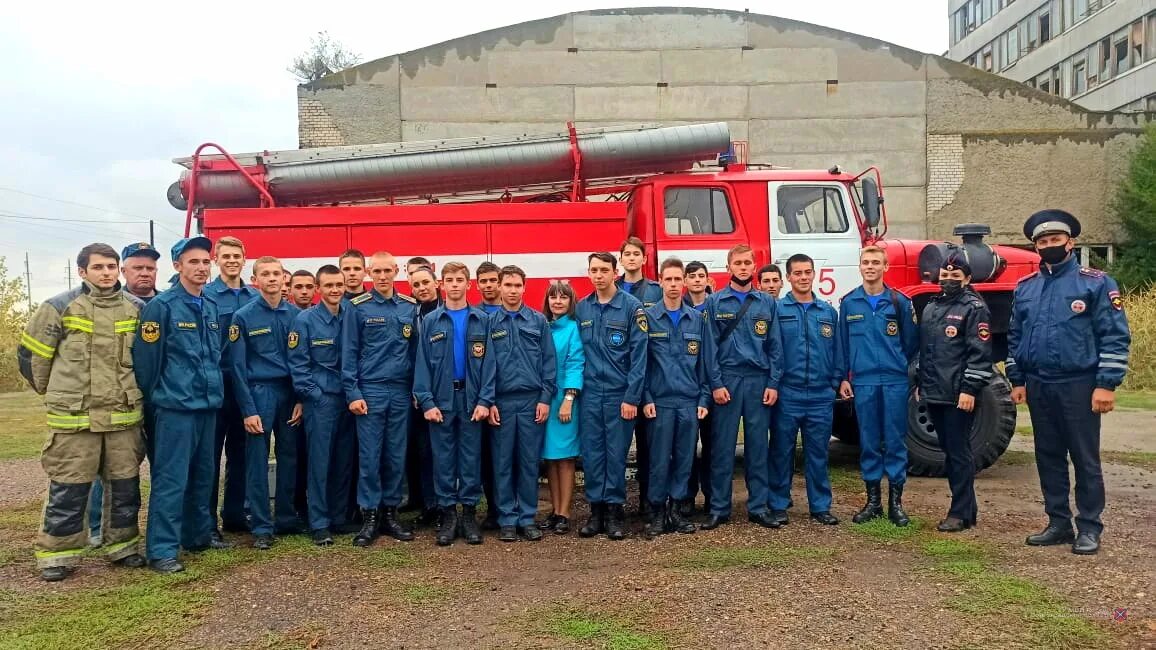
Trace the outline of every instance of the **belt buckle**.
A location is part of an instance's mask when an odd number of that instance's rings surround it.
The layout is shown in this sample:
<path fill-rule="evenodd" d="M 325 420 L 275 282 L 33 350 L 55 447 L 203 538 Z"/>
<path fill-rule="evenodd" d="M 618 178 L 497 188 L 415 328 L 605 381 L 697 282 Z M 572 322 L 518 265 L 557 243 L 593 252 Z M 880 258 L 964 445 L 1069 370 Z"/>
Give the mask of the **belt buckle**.
<path fill-rule="evenodd" d="M 453 380 L 452 384 L 453 386 L 453 390 L 458 391 L 462 390 L 464 387 L 464 381 L 460 380 Z"/>

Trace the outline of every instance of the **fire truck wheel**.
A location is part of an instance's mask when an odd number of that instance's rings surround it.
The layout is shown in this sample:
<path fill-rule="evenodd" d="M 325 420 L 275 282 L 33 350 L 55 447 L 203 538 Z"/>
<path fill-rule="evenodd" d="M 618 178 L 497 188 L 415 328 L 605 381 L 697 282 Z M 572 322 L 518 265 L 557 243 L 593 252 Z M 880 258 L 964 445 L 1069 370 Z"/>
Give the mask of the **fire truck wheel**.
<path fill-rule="evenodd" d="M 1010 383 L 997 369 L 992 379 L 979 396 L 971 436 L 976 472 L 992 466 L 1007 448 L 1015 431 L 1016 421 L 1016 408 L 1010 397 Z M 917 476 L 945 477 L 944 455 L 939 446 L 935 430 L 924 404 L 915 400 L 913 387 L 909 395 L 907 446 L 908 450 L 909 474 Z"/>

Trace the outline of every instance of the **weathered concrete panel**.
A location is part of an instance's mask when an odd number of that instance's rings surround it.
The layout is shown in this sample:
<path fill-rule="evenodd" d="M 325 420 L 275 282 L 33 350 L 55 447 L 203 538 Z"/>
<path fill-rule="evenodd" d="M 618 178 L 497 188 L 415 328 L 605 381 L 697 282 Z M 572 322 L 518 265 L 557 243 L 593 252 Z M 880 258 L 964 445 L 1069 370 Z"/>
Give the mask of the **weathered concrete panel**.
<path fill-rule="evenodd" d="M 658 86 L 634 86 L 630 87 L 574 87 L 574 115 L 576 120 L 593 121 L 611 121 L 615 120 L 636 121 L 655 121 L 659 119 L 660 107 L 659 90 Z"/>
<path fill-rule="evenodd" d="M 907 187 L 887 185 L 884 192 L 888 221 L 888 228 L 887 237 L 892 238 L 912 238 L 919 239 L 927 236 L 927 223 L 925 191 L 922 187 Z M 884 169 L 884 183 L 888 183 L 888 178 Z"/>
<path fill-rule="evenodd" d="M 658 120 L 710 120 L 741 119 L 746 116 L 748 92 L 746 86 L 695 86 L 662 88 L 643 86 L 624 87 L 578 87 L 574 89 L 576 119 L 588 121 L 627 120 L 653 121 Z"/>
<path fill-rule="evenodd" d="M 696 124 L 701 124 L 704 120 L 697 120 L 687 121 L 662 119 L 664 120 L 633 120 L 581 121 L 575 122 L 576 128 L 580 129 L 589 128 L 598 128 L 616 126 L 623 126 L 638 127 L 646 124 L 665 127 Z M 746 141 L 748 137 L 748 120 L 717 120 L 727 122 L 732 141 Z"/>
<path fill-rule="evenodd" d="M 406 120 L 402 122 L 401 129 L 403 141 L 436 140 L 485 136 L 504 137 L 565 132 L 565 122 L 435 122 Z"/>
<path fill-rule="evenodd" d="M 924 128 L 925 120 L 921 117 L 897 117 L 893 118 L 855 119 L 772 120 L 751 120 L 751 151 L 772 151 L 795 154 L 838 152 L 845 154 L 855 152 L 877 153 L 884 151 L 925 151 Z"/>
<path fill-rule="evenodd" d="M 917 57 L 907 50 L 901 50 L 900 55 L 889 46 L 883 45 L 873 49 L 836 49 L 838 77 L 841 82 L 856 81 L 926 81 L 926 57 Z"/>
<path fill-rule="evenodd" d="M 750 117 L 755 118 L 802 119 L 845 117 L 851 118 L 924 116 L 926 108 L 926 84 L 921 81 L 875 82 L 841 82 L 830 87 L 825 82 L 788 84 L 755 85 L 750 87 Z"/>
<path fill-rule="evenodd" d="M 551 120 L 564 121 L 573 119 L 573 89 L 568 87 L 508 88 L 462 87 L 419 87 L 405 89 L 401 97 L 402 116 L 407 120 L 424 121 L 546 121 Z"/>
<path fill-rule="evenodd" d="M 574 43 L 579 49 L 610 50 L 678 49 L 733 47 L 738 48 L 747 43 L 747 30 L 741 14 L 711 10 L 668 8 L 598 10 L 573 14 Z"/>
<path fill-rule="evenodd" d="M 827 48 L 804 48 L 744 50 L 732 48 L 728 49 L 670 50 L 662 52 L 662 80 L 674 84 L 715 83 L 753 84 L 810 81 L 823 81 L 838 78 L 838 66 L 835 51 Z"/>
<path fill-rule="evenodd" d="M 494 52 L 487 56 L 489 71 L 488 81 L 502 86 L 577 85 L 654 85 L 660 80 L 661 70 L 660 55 L 657 50 L 621 52 L 578 51 L 573 53 L 564 51 Z"/>
<path fill-rule="evenodd" d="M 413 74 L 398 73 L 401 88 L 433 86 L 463 86 L 484 87 L 489 77 L 488 57 L 477 59 L 451 56 L 434 59 L 425 54 L 411 53 L 400 56 L 401 70 L 410 69 Z"/>
<path fill-rule="evenodd" d="M 1089 114 L 1071 102 L 962 64 L 937 59 L 935 64 L 930 66 L 927 93 L 928 133 L 985 132 L 1047 129 L 1055 131 L 1089 126 Z M 953 75 L 949 79 L 941 76 L 949 72 Z"/>

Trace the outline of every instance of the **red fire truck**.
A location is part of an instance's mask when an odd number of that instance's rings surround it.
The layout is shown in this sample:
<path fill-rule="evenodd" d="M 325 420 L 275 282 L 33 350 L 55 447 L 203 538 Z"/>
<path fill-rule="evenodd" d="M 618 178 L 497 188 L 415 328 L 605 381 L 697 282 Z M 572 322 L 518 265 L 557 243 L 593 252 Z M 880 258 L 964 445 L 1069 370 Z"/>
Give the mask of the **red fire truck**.
<path fill-rule="evenodd" d="M 888 284 L 912 298 L 918 311 L 937 290 L 938 263 L 955 248 L 966 250 L 975 272 L 976 286 L 991 307 L 996 360 L 1004 357 L 1012 291 L 1018 279 L 1036 269 L 1037 255 L 1020 249 L 982 243 L 989 229 L 977 223 L 957 226 L 962 243 L 888 239 L 880 170 L 872 168 L 854 175 L 840 169 L 800 170 L 746 165 L 744 143 L 731 141 L 726 123 L 669 127 L 574 129 L 552 134 L 262 152 L 233 156 L 209 142 L 192 156 L 174 161 L 187 168 L 169 189 L 170 204 L 187 212 L 186 230 L 217 238 L 231 234 L 244 240 L 250 258 L 268 254 L 282 258 L 288 270 L 314 270 L 352 247 L 366 252 L 389 251 L 402 262 L 410 256 L 425 256 L 437 266 L 454 259 L 474 268 L 482 261 L 520 265 L 528 274 L 527 304 L 540 306 L 549 279 L 568 279 L 581 297 L 591 288 L 584 274 L 589 252 L 616 251 L 627 235 L 634 235 L 646 242 L 647 275 L 655 278 L 660 261 L 671 256 L 704 262 L 719 286 L 726 282 L 726 252 L 738 242 L 751 245 L 758 263 L 781 262 L 799 251 L 816 259 L 816 292 L 834 303 L 858 284 L 858 250 L 869 242 L 885 248 L 889 257 Z M 979 469 L 991 465 L 1005 450 L 1015 429 L 1015 414 L 1006 380 L 998 373 L 981 398 L 972 438 Z M 940 475 L 944 459 L 924 407 L 911 397 L 908 442 L 912 474 Z M 858 438 L 850 403 L 838 403 L 836 435 L 849 443 Z"/>

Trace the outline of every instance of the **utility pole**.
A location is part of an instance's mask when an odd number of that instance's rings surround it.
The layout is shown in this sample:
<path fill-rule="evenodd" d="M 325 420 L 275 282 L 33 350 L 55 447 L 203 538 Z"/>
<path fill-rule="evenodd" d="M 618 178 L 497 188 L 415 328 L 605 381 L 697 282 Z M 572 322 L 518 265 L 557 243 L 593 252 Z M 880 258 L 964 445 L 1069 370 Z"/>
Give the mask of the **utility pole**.
<path fill-rule="evenodd" d="M 66 265 L 65 270 L 68 283 L 68 287 L 71 292 L 72 289 L 72 277 L 70 263 L 66 258 Z"/>
<path fill-rule="evenodd" d="M 155 224 L 154 220 L 150 219 L 149 222 L 149 241 L 150 245 L 155 249 Z"/>
<path fill-rule="evenodd" d="M 31 313 L 32 309 L 30 270 L 29 255 L 26 250 L 25 259 L 26 281 L 26 288 L 29 313 Z"/>

